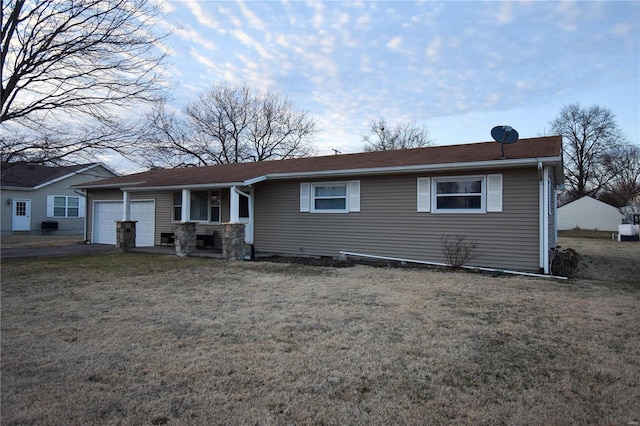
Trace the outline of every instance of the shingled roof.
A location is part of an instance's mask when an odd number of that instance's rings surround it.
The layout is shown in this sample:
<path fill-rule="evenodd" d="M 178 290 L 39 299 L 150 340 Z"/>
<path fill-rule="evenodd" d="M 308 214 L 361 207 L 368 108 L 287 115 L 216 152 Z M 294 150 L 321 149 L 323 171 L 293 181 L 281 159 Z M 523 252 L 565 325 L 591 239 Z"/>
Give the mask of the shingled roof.
<path fill-rule="evenodd" d="M 30 188 L 34 188 L 65 176 L 93 166 L 94 164 L 75 165 L 65 166 L 48 166 L 29 164 L 19 164 L 3 163 L 0 181 L 2 187 Z"/>
<path fill-rule="evenodd" d="M 83 185 L 84 188 L 107 188 L 111 187 L 142 188 L 207 185 L 228 185 L 244 183 L 254 183 L 262 180 L 292 178 L 296 176 L 317 176 L 342 173 L 346 175 L 373 173 L 396 173 L 413 170 L 423 166 L 427 168 L 438 165 L 462 168 L 465 164 L 492 163 L 495 167 L 503 164 L 505 167 L 523 163 L 520 160 L 552 159 L 559 164 L 562 150 L 562 141 L 560 136 L 523 139 L 514 144 L 504 146 L 506 159 L 502 161 L 500 145 L 494 142 L 488 142 L 386 151 L 313 157 L 294 159 L 245 163 L 238 163 L 200 167 L 165 169 L 156 169 L 145 172 L 91 182 Z"/>

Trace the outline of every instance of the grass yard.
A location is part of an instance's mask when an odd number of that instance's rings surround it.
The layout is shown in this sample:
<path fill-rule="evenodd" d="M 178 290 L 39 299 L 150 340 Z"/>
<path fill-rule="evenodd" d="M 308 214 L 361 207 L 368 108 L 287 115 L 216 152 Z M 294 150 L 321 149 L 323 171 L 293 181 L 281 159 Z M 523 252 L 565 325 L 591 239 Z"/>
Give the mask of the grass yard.
<path fill-rule="evenodd" d="M 264 262 L 225 263 L 216 260 L 135 253 L 3 261 L 1 293 L 1 413 L 3 425 L 45 424 L 50 425 L 120 424 L 158 425 L 225 424 L 377 424 L 640 424 L 640 244 L 593 240 L 566 239 L 562 245 L 584 254 L 581 277 L 569 281 L 404 268 L 349 267 L 335 268 Z"/>

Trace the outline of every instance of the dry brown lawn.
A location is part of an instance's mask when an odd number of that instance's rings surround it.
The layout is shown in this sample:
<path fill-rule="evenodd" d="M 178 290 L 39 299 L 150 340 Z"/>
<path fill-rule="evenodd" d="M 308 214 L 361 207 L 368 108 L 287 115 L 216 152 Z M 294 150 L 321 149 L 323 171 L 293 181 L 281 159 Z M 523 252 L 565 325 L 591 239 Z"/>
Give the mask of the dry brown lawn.
<path fill-rule="evenodd" d="M 580 278 L 567 281 L 406 268 L 351 267 L 335 268 L 263 262 L 225 263 L 213 260 L 135 253 L 77 257 L 2 261 L 1 297 L 1 419 L 3 425 L 168 424 L 337 424 L 602 424 L 635 425 L 640 424 L 640 244 L 564 238 L 562 245 L 585 255 Z"/>

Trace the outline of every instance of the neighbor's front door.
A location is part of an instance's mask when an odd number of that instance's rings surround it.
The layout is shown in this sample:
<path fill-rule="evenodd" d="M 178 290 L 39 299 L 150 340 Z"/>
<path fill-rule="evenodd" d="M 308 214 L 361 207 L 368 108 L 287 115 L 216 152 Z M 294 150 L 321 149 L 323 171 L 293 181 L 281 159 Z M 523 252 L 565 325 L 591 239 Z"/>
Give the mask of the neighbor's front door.
<path fill-rule="evenodd" d="M 27 199 L 13 199 L 13 212 L 12 231 L 30 231 L 30 220 L 31 200 Z"/>

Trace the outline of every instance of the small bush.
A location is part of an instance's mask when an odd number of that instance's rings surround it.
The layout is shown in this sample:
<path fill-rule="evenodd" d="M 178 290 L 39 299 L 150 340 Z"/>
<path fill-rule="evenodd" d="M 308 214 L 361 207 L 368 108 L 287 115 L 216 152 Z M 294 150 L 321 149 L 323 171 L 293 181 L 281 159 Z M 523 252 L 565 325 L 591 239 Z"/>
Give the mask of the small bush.
<path fill-rule="evenodd" d="M 450 236 L 444 235 L 441 238 L 443 246 L 442 250 L 447 264 L 453 269 L 459 269 L 470 260 L 476 257 L 475 249 L 478 247 L 478 240 L 471 240 L 467 241 L 465 236 L 459 235 Z"/>
<path fill-rule="evenodd" d="M 576 251 L 570 248 L 563 250 L 559 250 L 560 247 L 551 249 L 551 269 L 552 275 L 568 277 L 573 277 L 578 273 L 580 256 Z"/>

